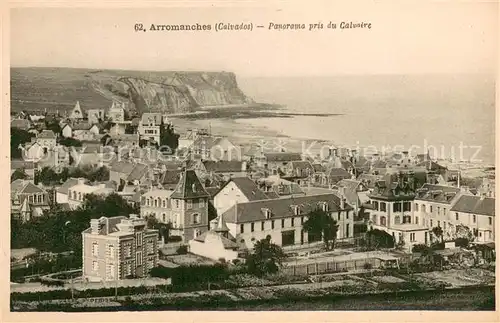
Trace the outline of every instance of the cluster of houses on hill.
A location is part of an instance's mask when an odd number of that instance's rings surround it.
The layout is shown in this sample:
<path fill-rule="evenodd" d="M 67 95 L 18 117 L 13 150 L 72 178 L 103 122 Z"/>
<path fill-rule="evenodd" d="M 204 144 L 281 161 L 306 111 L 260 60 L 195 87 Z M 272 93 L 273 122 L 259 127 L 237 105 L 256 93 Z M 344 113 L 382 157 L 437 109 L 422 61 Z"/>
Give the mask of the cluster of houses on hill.
<path fill-rule="evenodd" d="M 322 237 L 306 231 L 303 225 L 312 211 L 319 209 L 329 214 L 338 223 L 337 242 L 354 243 L 358 226 L 382 230 L 393 236 L 396 243 L 408 251 L 416 244 L 429 244 L 436 239 L 433 228 L 441 227 L 445 241 L 454 239 L 462 232 L 456 228 L 467 227 L 477 243 L 492 243 L 495 236 L 495 213 L 494 180 L 484 178 L 481 186 L 474 189 L 460 185 L 460 173 L 442 166 L 427 155 L 411 156 L 406 152 L 385 156 L 360 156 L 356 150 L 333 148 L 325 159 L 294 152 L 272 151 L 257 148 L 250 151 L 232 143 L 229 138 L 215 136 L 203 130 L 188 131 L 179 138 L 179 154 L 165 156 L 152 146 L 142 147 L 138 141 L 158 142 L 162 125 L 169 122 L 167 117 L 157 113 L 145 113 L 129 121 L 123 105 L 115 102 L 107 111 L 96 109 L 84 112 L 78 103 L 68 116 L 60 119 L 61 133 L 39 128 L 33 140 L 24 146 L 28 157 L 23 161 L 12 161 L 13 168 L 23 168 L 29 177 L 11 182 L 11 213 L 26 221 L 41 215 L 55 203 L 70 210 L 79 208 L 90 193 L 103 196 L 115 193 L 140 210 L 139 214 L 124 217 L 112 215 L 93 220 L 83 233 L 84 255 L 84 277 L 93 280 L 111 280 L 144 275 L 158 263 L 158 249 L 166 243 L 155 230 L 147 227 L 146 218 L 153 216 L 160 223 L 169 224 L 169 236 L 189 247 L 190 252 L 217 260 L 223 258 L 228 261 L 238 258 L 242 252 L 251 250 L 257 241 L 268 237 L 286 250 L 313 248 L 321 244 Z M 80 140 L 84 144 L 73 158 L 85 163 L 109 168 L 109 181 L 94 183 L 82 178 L 72 178 L 51 188 L 33 183 L 34 171 L 50 164 L 56 169 L 67 163 L 66 159 L 46 164 L 39 155 L 31 154 L 32 146 L 37 145 L 54 151 L 61 147 L 58 141 L 59 136 Z M 42 119 L 19 116 L 12 120 L 12 127 L 22 126 L 27 130 Z M 103 157 L 103 147 L 114 147 L 107 159 Z M 129 148 L 124 154 L 117 150 L 121 147 Z M 108 129 L 101 131 L 105 122 L 109 122 Z"/>

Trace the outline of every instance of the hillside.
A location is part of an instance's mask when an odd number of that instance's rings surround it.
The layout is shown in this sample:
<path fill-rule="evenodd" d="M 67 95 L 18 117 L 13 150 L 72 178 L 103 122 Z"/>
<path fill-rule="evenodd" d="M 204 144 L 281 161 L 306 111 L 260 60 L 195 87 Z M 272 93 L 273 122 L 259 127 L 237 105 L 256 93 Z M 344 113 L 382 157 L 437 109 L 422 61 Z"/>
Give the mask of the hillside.
<path fill-rule="evenodd" d="M 97 70 L 62 68 L 11 68 L 11 105 L 13 111 L 28 110 L 64 110 L 71 109 L 78 100 L 84 109 L 95 108 L 108 108 L 113 100 L 124 102 L 131 108 L 142 112 L 153 111 L 169 113 L 182 113 L 199 111 L 202 106 L 244 105 L 253 103 L 252 99 L 246 96 L 238 87 L 235 74 L 228 72 L 178 72 L 174 71 L 158 72 L 107 70 Z"/>

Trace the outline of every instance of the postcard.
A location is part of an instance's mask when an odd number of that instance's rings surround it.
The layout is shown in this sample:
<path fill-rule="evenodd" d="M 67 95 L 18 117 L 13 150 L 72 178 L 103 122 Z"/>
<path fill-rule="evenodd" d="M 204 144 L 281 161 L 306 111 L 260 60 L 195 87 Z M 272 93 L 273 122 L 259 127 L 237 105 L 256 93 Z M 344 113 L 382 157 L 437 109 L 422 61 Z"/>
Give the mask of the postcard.
<path fill-rule="evenodd" d="M 396 321 L 496 321 L 496 215 L 495 140 L 499 2 L 425 1 L 367 1 L 355 6 L 349 2 L 195 2 L 152 3 L 10 3 L 5 9 L 4 76 L 5 110 L 5 155 L 5 170 L 10 169 L 10 194 L 2 194 L 11 217 L 3 226 L 10 266 L 6 309 L 10 320 L 162 320 L 166 318 L 195 321 L 248 320 L 235 312 L 245 312 L 260 321 L 368 320 L 369 311 L 380 311 L 380 317 Z"/>

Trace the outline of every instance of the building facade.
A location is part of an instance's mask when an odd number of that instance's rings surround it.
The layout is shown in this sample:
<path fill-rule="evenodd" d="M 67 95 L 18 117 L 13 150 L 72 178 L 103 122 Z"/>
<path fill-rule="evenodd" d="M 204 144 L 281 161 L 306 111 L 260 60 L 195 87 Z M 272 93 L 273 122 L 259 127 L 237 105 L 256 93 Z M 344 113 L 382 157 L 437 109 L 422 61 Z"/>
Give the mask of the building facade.
<path fill-rule="evenodd" d="M 161 128 L 163 124 L 163 119 L 161 113 L 144 113 L 141 118 L 138 129 L 138 132 L 141 140 L 153 140 L 159 144 L 160 142 Z"/>
<path fill-rule="evenodd" d="M 209 195 L 206 191 L 196 175 L 195 170 L 186 170 L 181 174 L 179 182 L 174 190 L 150 190 L 141 197 L 141 216 L 144 217 L 151 215 L 155 216 L 161 223 L 172 223 L 171 235 L 180 236 L 184 242 L 186 242 L 200 235 L 208 230 L 208 209 Z"/>
<path fill-rule="evenodd" d="M 344 197 L 340 197 L 332 193 L 254 201 L 235 204 L 221 215 L 229 229 L 229 233 L 236 238 L 236 241 L 242 249 L 252 249 L 257 241 L 270 237 L 273 242 L 283 247 L 300 246 L 306 247 L 311 243 L 322 242 L 321 237 L 313 236 L 303 229 L 303 225 L 312 211 L 320 209 L 328 213 L 338 223 L 337 241 L 348 241 L 353 238 L 354 215 L 352 207 L 347 204 Z"/>
<path fill-rule="evenodd" d="M 150 270 L 158 265 L 158 231 L 147 228 L 145 220 L 140 218 L 136 215 L 130 215 L 129 218 L 121 216 L 117 217 L 102 217 L 98 219 L 92 219 L 89 228 L 82 232 L 83 254 L 83 263 L 82 267 L 83 279 L 87 281 L 113 281 L 127 278 L 128 277 L 143 277 L 147 276 Z"/>

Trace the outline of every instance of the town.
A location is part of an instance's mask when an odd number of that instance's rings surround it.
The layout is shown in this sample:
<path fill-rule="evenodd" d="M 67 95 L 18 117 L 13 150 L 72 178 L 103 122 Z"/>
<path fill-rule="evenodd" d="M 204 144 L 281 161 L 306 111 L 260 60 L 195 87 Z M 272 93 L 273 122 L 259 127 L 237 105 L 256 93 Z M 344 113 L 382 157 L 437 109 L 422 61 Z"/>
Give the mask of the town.
<path fill-rule="evenodd" d="M 462 286 L 495 284 L 495 177 L 491 171 L 478 178 L 464 177 L 461 170 L 423 153 L 414 155 L 407 151 L 366 155 L 357 150 L 338 146 L 330 146 L 326 155 L 309 155 L 297 151 L 259 146 L 245 147 L 207 129 L 191 129 L 178 133 L 177 126 L 167 114 L 148 112 L 139 114 L 125 102 L 114 101 L 107 107 L 88 109 L 77 101 L 72 109 L 63 111 L 26 111 L 11 113 L 11 299 L 13 309 L 40 310 L 56 306 L 90 306 L 84 300 L 101 298 L 111 306 L 146 303 L 144 295 L 157 295 L 156 305 L 174 302 L 164 295 L 198 290 L 209 291 L 260 286 L 277 294 L 282 285 L 303 284 L 302 295 L 320 289 L 343 294 L 417 289 L 422 290 Z"/>

